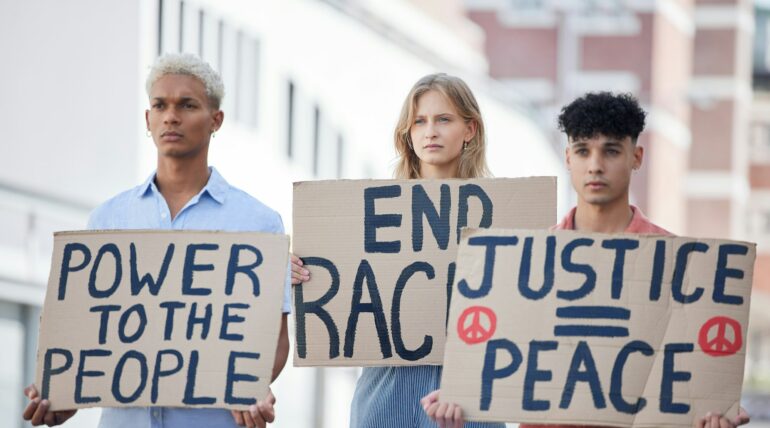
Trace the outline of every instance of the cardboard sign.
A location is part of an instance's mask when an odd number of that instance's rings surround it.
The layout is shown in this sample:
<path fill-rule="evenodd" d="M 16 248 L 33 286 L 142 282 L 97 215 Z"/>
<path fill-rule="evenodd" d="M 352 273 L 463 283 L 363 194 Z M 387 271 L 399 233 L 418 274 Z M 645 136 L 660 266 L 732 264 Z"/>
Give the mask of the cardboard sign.
<path fill-rule="evenodd" d="M 282 301 L 288 260 L 288 236 L 259 233 L 125 231 L 56 232 L 50 277 L 41 321 L 37 360 L 36 383 L 43 398 L 49 398 L 53 410 L 89 407 L 166 406 L 214 407 L 244 409 L 266 395 L 271 378 L 280 326 Z"/>
<path fill-rule="evenodd" d="M 755 246 L 749 243 L 679 237 L 593 234 L 523 230 L 465 230 L 459 249 L 441 386 L 442 400 L 459 403 L 469 420 L 637 427 L 685 427 L 712 410 L 733 418 L 739 410 Z"/>
<path fill-rule="evenodd" d="M 554 177 L 460 180 L 374 180 L 303 182 L 294 184 L 293 229 L 294 233 L 293 252 L 304 260 L 312 279 L 294 290 L 296 329 L 295 366 L 380 366 L 442 364 L 448 299 L 454 274 L 456 249 L 460 229 L 466 226 L 547 228 L 555 222 L 556 184 Z"/>

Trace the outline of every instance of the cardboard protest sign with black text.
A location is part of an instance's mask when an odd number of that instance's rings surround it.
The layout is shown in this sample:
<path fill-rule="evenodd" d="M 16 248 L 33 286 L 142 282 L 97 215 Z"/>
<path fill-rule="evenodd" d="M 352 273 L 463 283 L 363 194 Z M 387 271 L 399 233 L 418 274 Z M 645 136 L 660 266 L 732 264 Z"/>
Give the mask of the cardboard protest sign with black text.
<path fill-rule="evenodd" d="M 86 231 L 56 233 L 51 271 L 41 322 L 37 360 L 36 383 L 43 398 L 49 399 L 54 410 L 89 407 L 158 406 L 181 406 L 244 409 L 266 395 L 271 378 L 281 320 L 281 310 L 288 263 L 288 236 L 274 234 L 189 231 Z"/>
<path fill-rule="evenodd" d="M 301 286 L 294 287 L 296 326 L 296 342 L 294 364 L 298 366 L 369 366 L 442 364 L 448 297 L 454 274 L 454 262 L 459 230 L 465 226 L 546 228 L 555 222 L 556 182 L 554 176 L 510 179 L 438 180 L 344 180 L 294 183 L 293 252 L 303 260 L 312 278 Z"/>
<path fill-rule="evenodd" d="M 460 404 L 468 420 L 636 427 L 684 427 L 713 410 L 734 419 L 739 407 L 745 357 L 749 302 L 756 249 L 754 244 L 723 240 L 645 235 L 608 235 L 562 231 L 483 229 L 465 229 L 459 248 L 441 385 L 442 400 Z"/>

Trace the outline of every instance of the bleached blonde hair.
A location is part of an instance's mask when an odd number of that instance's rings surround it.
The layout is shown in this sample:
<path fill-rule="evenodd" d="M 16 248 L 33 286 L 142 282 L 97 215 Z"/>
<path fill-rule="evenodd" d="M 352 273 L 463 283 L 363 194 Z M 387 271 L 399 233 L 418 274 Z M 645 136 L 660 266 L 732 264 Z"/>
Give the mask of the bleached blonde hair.
<path fill-rule="evenodd" d="M 478 104 L 472 92 L 465 82 L 460 78 L 442 73 L 438 73 L 425 76 L 416 82 L 405 99 L 394 134 L 395 147 L 399 158 L 393 175 L 398 179 L 409 179 L 420 178 L 420 160 L 414 151 L 410 133 L 410 129 L 415 119 L 415 113 L 419 97 L 431 90 L 435 90 L 442 94 L 449 100 L 466 123 L 473 121 L 476 125 L 476 132 L 461 154 L 457 178 L 470 178 L 487 177 L 491 175 L 486 163 L 485 154 L 485 129 Z"/>
<path fill-rule="evenodd" d="M 151 68 L 146 80 L 146 91 L 149 97 L 152 86 L 155 82 L 162 77 L 169 74 L 178 74 L 191 76 L 196 78 L 202 82 L 206 91 L 210 106 L 218 110 L 225 95 L 224 85 L 221 76 L 206 62 L 196 55 L 189 53 L 166 53 L 157 58 Z"/>

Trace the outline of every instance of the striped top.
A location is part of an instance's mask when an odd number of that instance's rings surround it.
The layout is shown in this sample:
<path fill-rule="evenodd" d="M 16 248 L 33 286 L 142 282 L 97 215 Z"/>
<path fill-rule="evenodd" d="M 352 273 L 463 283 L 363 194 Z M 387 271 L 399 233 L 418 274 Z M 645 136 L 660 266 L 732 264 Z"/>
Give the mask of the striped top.
<path fill-rule="evenodd" d="M 383 428 L 387 427 L 410 428 L 435 428 L 437 424 L 428 418 L 420 403 L 420 399 L 429 393 L 439 388 L 442 366 L 421 366 L 389 367 L 365 367 L 356 387 L 351 407 L 350 428 Z M 465 423 L 465 428 L 504 428 L 506 424 L 498 423 Z"/>

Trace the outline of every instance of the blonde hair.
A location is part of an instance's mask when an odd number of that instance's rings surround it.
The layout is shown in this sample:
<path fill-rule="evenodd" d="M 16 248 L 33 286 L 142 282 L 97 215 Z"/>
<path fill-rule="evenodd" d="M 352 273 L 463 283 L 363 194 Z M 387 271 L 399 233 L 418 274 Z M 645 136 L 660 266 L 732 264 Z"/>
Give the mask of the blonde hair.
<path fill-rule="evenodd" d="M 395 147 L 398 155 L 398 159 L 394 174 L 395 178 L 404 179 L 420 178 L 420 160 L 414 151 L 409 130 L 414 122 L 418 98 L 430 90 L 435 90 L 442 94 L 452 103 L 459 114 L 467 122 L 472 121 L 476 122 L 476 133 L 468 143 L 466 148 L 461 152 L 457 178 L 474 178 L 490 176 L 485 157 L 485 146 L 486 142 L 483 122 L 477 102 L 472 92 L 465 82 L 459 78 L 442 73 L 438 73 L 425 76 L 416 82 L 405 99 L 394 133 Z"/>
<path fill-rule="evenodd" d="M 153 84 L 160 78 L 168 74 L 175 74 L 188 75 L 198 79 L 203 83 L 210 104 L 213 108 L 218 110 L 225 93 L 223 81 L 219 73 L 214 70 L 209 64 L 196 55 L 189 53 L 166 53 L 157 58 L 150 70 L 145 83 L 146 91 L 149 97 Z"/>

